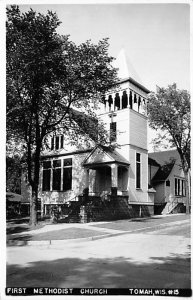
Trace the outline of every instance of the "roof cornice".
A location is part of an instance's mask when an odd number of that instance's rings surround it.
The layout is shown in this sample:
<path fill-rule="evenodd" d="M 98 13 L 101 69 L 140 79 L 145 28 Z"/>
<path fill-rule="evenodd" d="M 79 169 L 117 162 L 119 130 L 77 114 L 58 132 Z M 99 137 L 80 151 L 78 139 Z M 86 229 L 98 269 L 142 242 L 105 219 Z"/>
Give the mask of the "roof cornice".
<path fill-rule="evenodd" d="M 128 78 L 122 79 L 120 81 L 119 80 L 117 84 L 120 84 L 128 81 L 136 86 L 142 90 L 146 93 L 150 93 L 150 90 L 149 90 L 141 84 L 139 83 L 131 77 L 126 77 Z"/>

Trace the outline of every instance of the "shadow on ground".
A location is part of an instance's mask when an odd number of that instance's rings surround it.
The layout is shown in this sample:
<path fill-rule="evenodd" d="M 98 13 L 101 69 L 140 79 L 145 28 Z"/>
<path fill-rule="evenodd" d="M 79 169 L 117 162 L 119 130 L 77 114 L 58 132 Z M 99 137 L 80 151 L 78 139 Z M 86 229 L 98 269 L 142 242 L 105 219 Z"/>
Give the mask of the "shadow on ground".
<path fill-rule="evenodd" d="M 129 219 L 120 220 L 109 222 L 108 222 L 101 224 L 94 224 L 94 223 L 90 226 L 97 227 L 102 227 L 110 229 L 115 229 L 125 231 L 136 230 L 143 229 L 147 226 L 152 227 L 159 228 L 160 224 L 162 226 L 165 224 L 177 221 L 182 221 L 191 219 L 190 218 L 190 216 L 178 215 L 176 216 L 162 217 L 160 216 L 143 218 Z"/>
<path fill-rule="evenodd" d="M 16 241 L 40 241 L 59 240 L 65 240 L 83 238 L 89 238 L 97 236 L 108 236 L 104 232 L 82 228 L 71 227 L 71 228 L 56 230 L 40 233 L 33 235 L 27 234 L 17 235 L 9 235 L 7 236 L 7 240 Z"/>
<path fill-rule="evenodd" d="M 62 258 L 64 259 L 38 261 L 29 263 L 22 266 L 16 264 L 7 266 L 7 287 L 46 287 L 89 288 L 130 288 L 191 288 L 190 275 L 190 259 L 185 256 L 172 254 L 170 257 L 152 257 L 150 263 L 148 262 L 137 263 L 128 258 L 123 257 L 119 257 L 112 259 L 107 258 L 103 259 L 92 258 L 84 259 L 68 257 Z"/>
<path fill-rule="evenodd" d="M 29 222 L 29 217 L 24 218 L 12 219 L 7 219 L 6 222 L 12 224 L 21 224 L 25 223 L 28 224 Z"/>
<path fill-rule="evenodd" d="M 9 236 L 9 234 L 13 234 L 29 231 L 30 229 L 30 228 L 26 226 L 25 227 L 23 226 L 13 226 L 15 227 L 10 227 L 6 229 L 6 232 Z"/>

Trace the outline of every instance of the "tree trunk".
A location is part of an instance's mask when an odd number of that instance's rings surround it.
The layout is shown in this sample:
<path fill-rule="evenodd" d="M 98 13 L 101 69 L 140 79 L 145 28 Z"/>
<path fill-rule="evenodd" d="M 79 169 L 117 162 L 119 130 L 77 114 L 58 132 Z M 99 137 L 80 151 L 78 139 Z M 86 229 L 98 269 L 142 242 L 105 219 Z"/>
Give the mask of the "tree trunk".
<path fill-rule="evenodd" d="M 177 149 L 181 159 L 182 167 L 184 174 L 185 180 L 186 196 L 186 214 L 190 214 L 190 202 L 191 190 L 190 173 L 190 167 L 187 160 L 185 155 L 182 151 L 181 148 L 178 147 Z"/>
<path fill-rule="evenodd" d="M 38 221 L 37 216 L 37 210 L 38 194 L 38 188 L 34 188 L 36 187 L 32 188 L 32 195 L 30 205 L 30 225 L 32 226 L 36 226 Z"/>
<path fill-rule="evenodd" d="M 38 195 L 39 181 L 40 163 L 40 147 L 37 146 L 35 155 L 34 170 L 34 177 L 32 187 L 32 194 L 30 206 L 30 225 L 32 226 L 36 226 L 38 222 L 37 210 L 38 202 Z"/>
<path fill-rule="evenodd" d="M 190 214 L 190 180 L 189 171 L 184 171 L 185 180 L 186 192 L 186 214 Z"/>
<path fill-rule="evenodd" d="M 30 225 L 32 226 L 36 226 L 38 222 L 37 210 L 38 202 L 38 192 L 39 182 L 40 164 L 40 160 L 41 144 L 42 140 L 40 138 L 39 125 L 38 120 L 38 116 L 37 114 L 36 131 L 36 149 L 34 155 L 35 160 L 34 163 L 34 176 L 32 186 L 32 195 L 30 207 Z"/>

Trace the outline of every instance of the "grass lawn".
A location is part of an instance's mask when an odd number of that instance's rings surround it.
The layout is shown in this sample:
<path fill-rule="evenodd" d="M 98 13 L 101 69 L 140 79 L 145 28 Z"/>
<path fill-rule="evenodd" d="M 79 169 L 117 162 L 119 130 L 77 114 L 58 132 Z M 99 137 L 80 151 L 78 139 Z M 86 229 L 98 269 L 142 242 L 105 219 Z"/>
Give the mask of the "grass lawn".
<path fill-rule="evenodd" d="M 9 240 L 21 240 L 32 241 L 59 240 L 74 239 L 79 238 L 83 238 L 105 235 L 105 233 L 101 232 L 101 231 L 77 228 L 75 227 L 70 227 L 72 228 L 63 229 L 52 231 L 48 231 L 48 232 L 31 235 L 31 234 L 15 235 L 8 235 L 7 238 Z"/>

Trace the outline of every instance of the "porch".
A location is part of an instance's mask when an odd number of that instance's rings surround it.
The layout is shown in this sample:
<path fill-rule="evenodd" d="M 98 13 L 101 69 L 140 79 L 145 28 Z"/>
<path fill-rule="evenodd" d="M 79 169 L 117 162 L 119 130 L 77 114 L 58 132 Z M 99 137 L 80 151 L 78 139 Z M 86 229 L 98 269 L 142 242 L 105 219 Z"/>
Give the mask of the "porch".
<path fill-rule="evenodd" d="M 129 165 L 129 162 L 116 151 L 109 148 L 100 146 L 100 147 L 95 148 L 83 163 L 84 170 L 85 174 L 85 183 L 84 194 L 91 196 L 104 197 L 105 195 L 120 196 L 128 196 Z"/>

